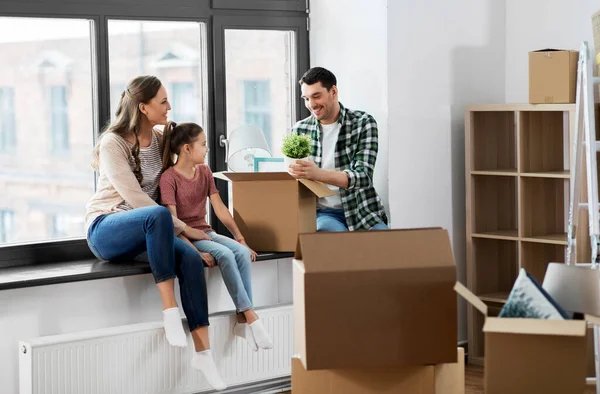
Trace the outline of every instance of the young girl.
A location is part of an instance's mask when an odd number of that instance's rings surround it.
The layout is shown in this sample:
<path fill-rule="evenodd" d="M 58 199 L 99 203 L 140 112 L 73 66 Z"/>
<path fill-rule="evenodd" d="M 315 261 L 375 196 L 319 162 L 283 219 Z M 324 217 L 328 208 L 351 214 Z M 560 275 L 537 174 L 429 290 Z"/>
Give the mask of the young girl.
<path fill-rule="evenodd" d="M 171 121 L 164 129 L 163 173 L 160 180 L 161 201 L 171 213 L 192 228 L 203 232 L 202 239 L 193 242 L 181 236 L 185 241 L 197 248 L 207 265 L 211 267 L 218 265 L 229 293 L 235 305 L 238 319 L 234 331 L 234 335 L 244 338 L 254 351 L 273 348 L 272 341 L 258 316 L 253 310 L 251 284 L 251 262 L 255 260 L 257 254 L 249 248 L 228 209 L 221 200 L 210 168 L 204 164 L 208 148 L 206 144 L 206 136 L 201 127 L 194 123 L 182 123 L 178 125 Z M 207 198 L 209 198 L 216 215 L 234 236 L 235 240 L 218 234 L 207 224 L 206 217 Z M 173 162 L 174 155 L 177 155 L 177 163 Z"/>

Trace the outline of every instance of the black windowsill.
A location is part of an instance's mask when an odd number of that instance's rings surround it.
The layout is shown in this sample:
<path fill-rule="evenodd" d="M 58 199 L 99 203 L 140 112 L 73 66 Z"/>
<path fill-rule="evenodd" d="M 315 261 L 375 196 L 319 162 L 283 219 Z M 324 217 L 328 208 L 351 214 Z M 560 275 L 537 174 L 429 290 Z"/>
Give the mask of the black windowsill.
<path fill-rule="evenodd" d="M 58 263 L 51 263 L 16 266 L 4 268 L 0 268 L 0 290 L 14 289 L 48 285 L 91 280 L 121 277 L 152 273 L 148 263 L 135 261 L 114 263 L 93 259 L 80 260 Z M 258 256 L 257 261 L 266 261 L 293 257 L 295 253 L 263 253 Z"/>

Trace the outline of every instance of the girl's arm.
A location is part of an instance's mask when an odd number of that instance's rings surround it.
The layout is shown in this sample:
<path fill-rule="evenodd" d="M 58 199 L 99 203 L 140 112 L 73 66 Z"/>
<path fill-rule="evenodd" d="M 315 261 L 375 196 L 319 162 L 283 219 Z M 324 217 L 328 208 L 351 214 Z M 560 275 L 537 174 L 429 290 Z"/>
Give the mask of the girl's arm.
<path fill-rule="evenodd" d="M 210 201 L 217 217 L 226 227 L 232 234 L 236 240 L 242 244 L 250 249 L 252 262 L 256 260 L 257 255 L 246 243 L 244 238 L 234 220 L 229 210 L 225 205 L 222 200 L 219 193 L 217 192 L 210 195 Z"/>
<path fill-rule="evenodd" d="M 189 244 L 196 249 L 190 240 L 190 238 L 194 240 L 206 240 L 211 241 L 212 239 L 205 232 L 198 229 L 192 228 L 186 225 L 182 233 L 177 236 Z M 177 211 L 175 205 L 166 205 L 173 217 L 177 217 Z"/>

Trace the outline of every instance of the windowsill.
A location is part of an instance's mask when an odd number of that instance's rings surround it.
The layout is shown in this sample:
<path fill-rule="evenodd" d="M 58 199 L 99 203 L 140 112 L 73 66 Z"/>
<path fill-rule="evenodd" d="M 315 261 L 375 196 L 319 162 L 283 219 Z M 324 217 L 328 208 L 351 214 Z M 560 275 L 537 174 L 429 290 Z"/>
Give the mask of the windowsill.
<path fill-rule="evenodd" d="M 114 263 L 92 259 L 64 262 L 17 266 L 5 268 L 0 268 L 0 290 L 14 289 L 57 284 L 91 280 L 122 277 L 134 275 L 149 274 L 151 271 L 148 263 L 135 261 Z M 257 261 L 266 261 L 293 257 L 295 253 L 265 253 L 258 256 Z"/>

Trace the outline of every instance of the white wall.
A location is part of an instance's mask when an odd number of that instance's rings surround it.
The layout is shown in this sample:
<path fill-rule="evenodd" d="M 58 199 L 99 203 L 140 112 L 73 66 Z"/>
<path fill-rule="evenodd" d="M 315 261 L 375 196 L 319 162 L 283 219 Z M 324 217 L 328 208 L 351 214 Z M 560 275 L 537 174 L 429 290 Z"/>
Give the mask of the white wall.
<path fill-rule="evenodd" d="M 460 280 L 465 280 L 464 105 L 472 103 L 500 103 L 504 101 L 505 76 L 505 2 L 500 0 L 430 0 L 426 1 L 389 1 L 388 19 L 389 119 L 389 143 L 390 149 L 389 172 L 389 195 L 394 228 L 441 226 L 450 230 Z M 459 305 L 459 339 L 466 340 L 466 315 L 463 301 Z"/>
<path fill-rule="evenodd" d="M 335 74 L 338 81 L 340 100 L 347 108 L 365 111 L 373 115 L 378 124 L 379 138 L 379 150 L 374 179 L 376 189 L 383 201 L 387 212 L 389 213 L 388 182 L 388 108 L 387 17 L 387 0 L 311 0 L 310 67 L 320 66 L 327 68 Z"/>
<path fill-rule="evenodd" d="M 594 45 L 591 18 L 593 13 L 600 11 L 600 3 L 596 0 L 579 0 L 575 1 L 557 0 L 506 0 L 506 101 L 510 103 L 528 103 L 528 51 L 549 48 L 569 49 L 578 50 L 583 40 L 587 40 L 592 49 Z"/>
<path fill-rule="evenodd" d="M 18 394 L 18 341 L 43 336 L 62 334 L 146 322 L 158 321 L 162 319 L 160 298 L 151 274 L 127 277 L 0 291 L 0 381 L 2 394 Z M 254 302 L 256 307 L 292 302 L 292 271 L 291 259 L 254 263 L 252 277 Z M 209 300 L 209 313 L 215 313 L 234 310 L 234 308 L 218 269 L 210 269 L 207 280 Z M 176 293 L 179 301 L 179 289 Z"/>

